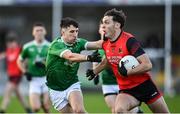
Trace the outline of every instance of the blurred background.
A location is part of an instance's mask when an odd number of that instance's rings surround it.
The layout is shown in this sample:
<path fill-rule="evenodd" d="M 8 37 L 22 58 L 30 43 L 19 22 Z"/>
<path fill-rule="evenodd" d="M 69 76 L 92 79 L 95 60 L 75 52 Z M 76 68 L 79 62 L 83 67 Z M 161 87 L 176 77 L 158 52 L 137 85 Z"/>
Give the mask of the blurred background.
<path fill-rule="evenodd" d="M 60 21 L 62 17 L 71 17 L 76 19 L 80 23 L 80 27 L 79 37 L 84 38 L 90 41 L 99 40 L 98 30 L 98 26 L 99 22 L 103 15 L 106 11 L 113 8 L 122 9 L 127 16 L 126 24 L 124 30 L 133 34 L 142 44 L 146 52 L 149 56 L 152 61 L 153 65 L 153 69 L 151 72 L 153 79 L 158 86 L 163 91 L 165 95 L 171 98 L 177 96 L 180 92 L 180 37 L 180 13 L 179 15 L 180 7 L 180 0 L 0 0 L 0 52 L 3 52 L 5 49 L 5 43 L 7 34 L 11 31 L 16 31 L 19 37 L 18 41 L 21 45 L 33 39 L 31 33 L 33 23 L 39 21 L 43 22 L 45 24 L 47 31 L 47 40 L 52 41 L 55 37 L 59 36 L 59 27 Z M 82 87 L 85 92 L 91 91 L 101 93 L 100 85 L 96 86 L 91 82 L 87 81 L 85 74 L 86 69 L 91 68 L 91 63 L 81 63 L 81 65 L 78 74 L 79 74 L 79 78 L 82 83 Z M 0 60 L 0 95 L 2 96 L 4 89 L 5 84 L 7 80 L 5 59 Z M 28 83 L 24 78 L 21 84 L 21 92 L 26 96 L 28 92 Z M 92 53 L 89 51 L 84 51 L 83 54 Z M 174 112 L 180 112 L 180 110 L 174 110 Z"/>

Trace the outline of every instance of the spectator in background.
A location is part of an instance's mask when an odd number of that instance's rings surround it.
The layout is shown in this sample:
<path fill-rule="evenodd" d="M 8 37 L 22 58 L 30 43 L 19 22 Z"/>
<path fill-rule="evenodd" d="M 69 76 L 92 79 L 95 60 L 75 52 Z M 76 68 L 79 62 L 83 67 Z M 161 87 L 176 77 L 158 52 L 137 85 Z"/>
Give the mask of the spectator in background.
<path fill-rule="evenodd" d="M 29 98 L 31 107 L 33 112 L 37 112 L 40 110 L 41 106 L 45 113 L 49 113 L 50 105 L 49 97 L 48 93 L 48 89 L 45 83 L 46 82 L 45 67 L 45 62 L 49 45 L 49 42 L 45 40 L 46 31 L 45 27 L 43 23 L 35 23 L 33 26 L 32 30 L 32 34 L 34 38 L 34 40 L 25 44 L 23 47 L 22 51 L 17 61 L 19 67 L 30 83 L 29 92 Z"/>
<path fill-rule="evenodd" d="M 0 54 L 0 59 L 6 58 L 7 69 L 8 81 L 6 85 L 3 100 L 1 106 L 0 114 L 1 113 L 6 112 L 7 107 L 10 101 L 10 97 L 14 91 L 18 99 L 22 105 L 26 112 L 30 113 L 31 111 L 28 105 L 25 101 L 23 97 L 20 92 L 19 87 L 20 81 L 21 83 L 22 76 L 21 72 L 17 65 L 16 61 L 20 53 L 21 49 L 21 48 L 16 41 L 18 37 L 16 33 L 15 32 L 11 32 L 7 35 L 6 39 L 7 37 L 6 47 L 6 51 L 1 53 Z"/>

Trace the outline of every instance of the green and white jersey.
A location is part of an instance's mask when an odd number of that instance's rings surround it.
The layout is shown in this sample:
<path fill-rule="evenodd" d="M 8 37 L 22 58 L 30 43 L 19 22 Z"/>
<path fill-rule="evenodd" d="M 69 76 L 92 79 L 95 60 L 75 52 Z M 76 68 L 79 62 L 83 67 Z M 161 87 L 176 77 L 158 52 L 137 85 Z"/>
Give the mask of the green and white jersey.
<path fill-rule="evenodd" d="M 101 74 L 102 80 L 103 85 L 116 85 L 117 84 L 116 77 L 115 77 L 113 72 L 111 68 L 109 67 L 105 69 L 101 72 L 100 76 Z M 104 57 L 104 50 L 98 50 L 99 54 L 100 52 L 101 57 Z"/>
<path fill-rule="evenodd" d="M 28 72 L 32 74 L 33 77 L 41 77 L 45 76 L 45 68 L 41 68 L 36 66 L 35 63 L 35 61 L 45 61 L 47 56 L 48 48 L 50 44 L 48 41 L 44 40 L 41 44 L 36 44 L 38 43 L 34 40 L 30 42 L 25 44 L 23 47 L 22 51 L 20 55 L 20 59 L 23 60 L 27 59 L 27 66 Z"/>
<path fill-rule="evenodd" d="M 47 86 L 52 89 L 55 90 L 62 91 L 66 89 L 72 85 L 73 84 L 77 82 L 78 82 L 78 78 L 77 74 L 79 66 L 79 62 L 70 62 L 62 57 L 63 53 L 69 50 L 74 53 L 80 53 L 83 49 L 84 51 L 87 43 L 87 41 L 86 40 L 79 38 L 77 39 L 76 43 L 72 45 L 68 44 L 65 43 L 62 38 L 56 38 L 51 44 L 49 48 L 47 57 L 46 62 L 47 67 L 46 71 L 47 77 Z"/>

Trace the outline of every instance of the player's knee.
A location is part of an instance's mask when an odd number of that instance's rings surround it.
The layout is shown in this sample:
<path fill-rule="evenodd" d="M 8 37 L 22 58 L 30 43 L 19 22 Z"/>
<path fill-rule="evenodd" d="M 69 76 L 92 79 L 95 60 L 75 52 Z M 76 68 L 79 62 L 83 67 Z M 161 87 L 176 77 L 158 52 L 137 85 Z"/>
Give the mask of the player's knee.
<path fill-rule="evenodd" d="M 114 110 L 116 114 L 117 113 L 128 112 L 128 109 L 126 107 L 122 106 L 116 106 Z"/>
<path fill-rule="evenodd" d="M 35 113 L 39 112 L 40 108 L 36 108 L 32 109 L 34 113 Z"/>
<path fill-rule="evenodd" d="M 77 107 L 73 109 L 73 112 L 76 113 L 85 113 L 85 109 L 82 107 Z"/>
<path fill-rule="evenodd" d="M 50 106 L 50 104 L 48 103 L 46 103 L 42 105 L 42 109 L 43 108 L 45 112 L 49 112 Z"/>
<path fill-rule="evenodd" d="M 41 107 L 39 106 L 35 106 L 37 107 L 32 107 L 32 111 L 34 112 L 38 112 L 39 111 Z"/>
<path fill-rule="evenodd" d="M 111 112 L 114 114 L 115 112 L 115 108 L 113 108 L 115 107 L 111 108 Z"/>

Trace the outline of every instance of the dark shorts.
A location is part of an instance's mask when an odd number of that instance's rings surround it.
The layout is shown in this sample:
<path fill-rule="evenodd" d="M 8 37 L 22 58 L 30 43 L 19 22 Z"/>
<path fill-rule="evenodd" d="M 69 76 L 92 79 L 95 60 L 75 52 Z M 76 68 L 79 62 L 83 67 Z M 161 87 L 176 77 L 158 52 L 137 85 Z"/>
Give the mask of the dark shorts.
<path fill-rule="evenodd" d="M 118 93 L 108 93 L 104 94 L 104 97 L 112 95 L 118 95 Z"/>
<path fill-rule="evenodd" d="M 16 85 L 18 85 L 20 82 L 22 78 L 22 76 L 9 76 L 9 81 L 15 84 Z"/>
<path fill-rule="evenodd" d="M 159 98 L 162 96 L 162 95 L 155 85 L 150 78 L 149 80 L 147 80 L 139 85 L 135 87 L 130 89 L 120 90 L 119 93 L 126 93 L 130 95 L 135 97 L 135 98 L 141 102 L 145 102 L 146 104 L 150 104 L 154 102 Z"/>

